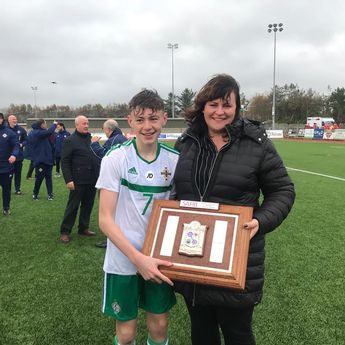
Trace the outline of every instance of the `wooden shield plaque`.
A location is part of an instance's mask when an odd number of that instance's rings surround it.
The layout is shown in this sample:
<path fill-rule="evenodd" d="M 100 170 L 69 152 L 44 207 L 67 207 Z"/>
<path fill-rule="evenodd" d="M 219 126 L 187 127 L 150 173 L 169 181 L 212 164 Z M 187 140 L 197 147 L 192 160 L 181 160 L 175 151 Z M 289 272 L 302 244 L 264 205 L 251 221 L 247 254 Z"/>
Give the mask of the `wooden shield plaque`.
<path fill-rule="evenodd" d="M 252 207 L 235 206 L 204 202 L 165 200 L 154 200 L 152 211 L 145 241 L 142 252 L 149 256 L 172 262 L 174 266 L 168 267 L 160 267 L 161 272 L 171 279 L 244 290 L 250 237 L 250 231 L 244 229 L 243 224 L 252 219 Z"/>

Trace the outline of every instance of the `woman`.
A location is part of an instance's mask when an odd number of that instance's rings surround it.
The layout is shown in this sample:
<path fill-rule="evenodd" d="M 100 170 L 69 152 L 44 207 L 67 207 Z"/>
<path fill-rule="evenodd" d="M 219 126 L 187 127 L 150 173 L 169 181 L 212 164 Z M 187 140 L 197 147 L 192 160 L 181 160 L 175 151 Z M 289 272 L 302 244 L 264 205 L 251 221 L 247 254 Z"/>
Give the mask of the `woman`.
<path fill-rule="evenodd" d="M 253 219 L 244 225 L 251 237 L 245 287 L 244 291 L 187 283 L 175 282 L 175 289 L 184 296 L 191 320 L 192 345 L 221 344 L 219 330 L 221 328 L 226 345 L 243 344 L 256 344 L 252 331 L 252 316 L 254 308 L 261 300 L 264 281 L 264 256 L 265 234 L 277 228 L 288 214 L 293 204 L 295 196 L 294 188 L 281 159 L 259 122 L 243 119 L 240 115 L 240 95 L 239 86 L 235 79 L 228 75 L 222 74 L 214 77 L 200 90 L 195 99 L 193 107 L 184 115 L 189 127 L 176 143 L 176 149 L 180 151 L 180 157 L 177 165 L 175 177 L 177 200 L 193 200 L 254 207 Z M 263 196 L 263 200 L 259 202 L 260 192 Z"/>

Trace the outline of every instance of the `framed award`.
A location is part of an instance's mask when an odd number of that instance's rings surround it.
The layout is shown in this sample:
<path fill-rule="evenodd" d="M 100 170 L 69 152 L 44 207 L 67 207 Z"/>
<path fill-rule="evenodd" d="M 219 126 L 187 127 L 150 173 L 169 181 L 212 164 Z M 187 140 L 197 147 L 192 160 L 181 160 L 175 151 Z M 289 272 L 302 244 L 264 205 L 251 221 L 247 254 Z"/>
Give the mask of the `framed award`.
<path fill-rule="evenodd" d="M 172 262 L 174 266 L 168 267 L 160 267 L 161 272 L 171 279 L 230 288 L 244 290 L 250 237 L 250 231 L 244 229 L 243 224 L 252 219 L 253 208 L 249 207 L 226 205 L 215 203 L 180 200 L 154 200 L 152 211 L 142 252 L 149 256 Z"/>

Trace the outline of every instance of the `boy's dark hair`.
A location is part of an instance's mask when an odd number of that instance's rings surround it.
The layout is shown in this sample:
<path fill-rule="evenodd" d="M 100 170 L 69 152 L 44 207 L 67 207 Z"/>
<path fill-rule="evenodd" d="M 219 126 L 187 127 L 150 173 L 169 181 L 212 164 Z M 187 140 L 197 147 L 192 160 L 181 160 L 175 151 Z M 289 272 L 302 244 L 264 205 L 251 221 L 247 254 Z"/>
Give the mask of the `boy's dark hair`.
<path fill-rule="evenodd" d="M 144 89 L 133 97 L 130 101 L 129 104 L 129 110 L 131 111 L 135 111 L 136 114 L 141 112 L 146 108 L 150 109 L 154 112 L 162 110 L 164 110 L 164 103 L 162 99 L 158 94 L 156 90 L 150 90 Z"/>

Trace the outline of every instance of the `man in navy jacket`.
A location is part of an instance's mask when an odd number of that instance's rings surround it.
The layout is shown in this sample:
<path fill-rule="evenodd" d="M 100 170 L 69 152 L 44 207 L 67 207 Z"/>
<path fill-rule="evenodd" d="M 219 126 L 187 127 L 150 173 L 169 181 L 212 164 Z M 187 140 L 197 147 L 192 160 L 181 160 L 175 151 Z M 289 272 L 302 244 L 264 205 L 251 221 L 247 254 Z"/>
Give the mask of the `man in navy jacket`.
<path fill-rule="evenodd" d="M 31 126 L 33 130 L 29 133 L 28 137 L 32 150 L 34 163 L 36 174 L 35 184 L 33 192 L 33 200 L 38 200 L 38 196 L 41 184 L 45 178 L 48 196 L 48 200 L 53 200 L 52 172 L 53 164 L 54 166 L 53 148 L 50 140 L 49 139 L 54 132 L 57 124 L 56 120 L 51 127 L 47 130 L 47 125 L 45 119 L 40 119 Z"/>
<path fill-rule="evenodd" d="M 103 123 L 103 131 L 107 138 L 106 142 L 105 142 L 102 147 L 99 143 L 101 137 L 93 136 L 91 140 L 91 149 L 96 156 L 101 160 L 112 146 L 123 143 L 128 139 L 123 135 L 121 130 L 118 128 L 118 124 L 116 120 L 112 119 L 109 119 Z"/>
<path fill-rule="evenodd" d="M 65 129 L 65 125 L 61 122 L 59 122 L 56 129 L 57 131 L 55 134 L 55 154 L 56 172 L 55 176 L 60 178 L 60 167 L 62 152 L 62 147 L 63 141 L 71 134 Z"/>
<path fill-rule="evenodd" d="M 7 119 L 9 128 L 14 132 L 18 139 L 19 143 L 20 151 L 19 149 L 19 154 L 14 164 L 14 177 L 15 193 L 16 195 L 20 195 L 22 194 L 21 189 L 21 176 L 23 164 L 24 157 L 23 150 L 26 144 L 27 137 L 27 133 L 25 129 L 17 124 L 17 117 L 14 115 L 9 115 Z"/>
<path fill-rule="evenodd" d="M 3 209 L 3 213 L 5 216 L 10 214 L 11 185 L 11 181 L 13 172 L 13 166 L 19 153 L 19 144 L 18 140 L 16 136 L 8 127 L 4 125 L 4 115 L 0 112 L 0 184 L 2 188 Z"/>
<path fill-rule="evenodd" d="M 99 143 L 101 137 L 95 136 L 91 137 L 91 149 L 95 156 L 99 158 L 101 163 L 101 160 L 112 146 L 119 144 L 121 144 L 128 139 L 123 135 L 121 130 L 118 128 L 118 124 L 116 120 L 112 119 L 109 119 L 103 123 L 103 131 L 108 139 L 106 141 L 102 147 Z M 107 244 L 107 240 L 96 242 L 95 247 L 106 248 Z"/>

